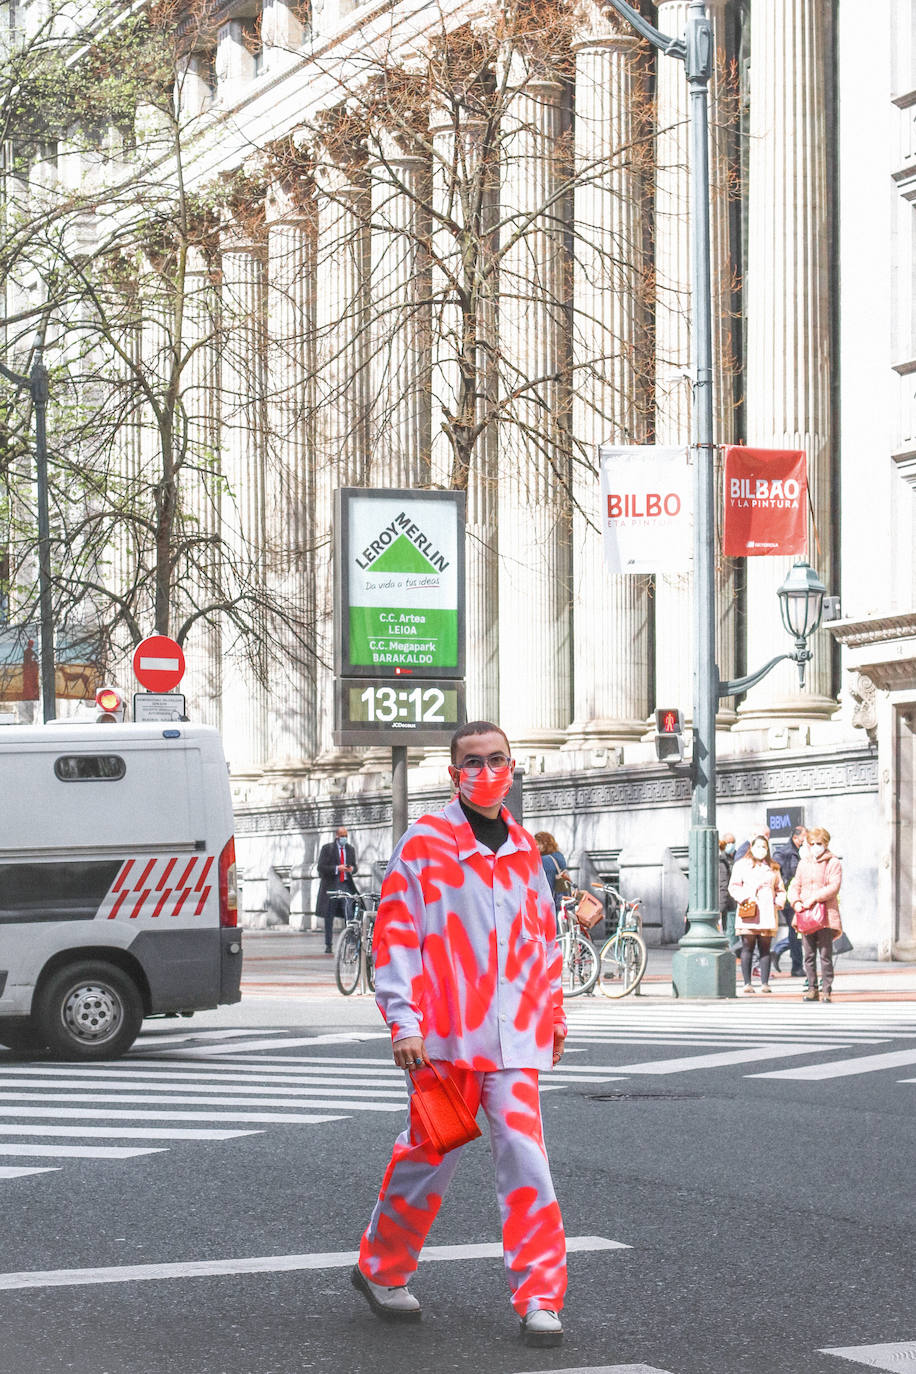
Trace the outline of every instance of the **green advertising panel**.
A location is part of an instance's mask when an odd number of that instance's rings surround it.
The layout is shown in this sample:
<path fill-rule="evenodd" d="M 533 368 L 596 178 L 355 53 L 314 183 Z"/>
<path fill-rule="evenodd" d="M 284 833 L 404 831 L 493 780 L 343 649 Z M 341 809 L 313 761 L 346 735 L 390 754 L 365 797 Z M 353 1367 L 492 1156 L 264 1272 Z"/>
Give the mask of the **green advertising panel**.
<path fill-rule="evenodd" d="M 463 581 L 464 501 L 462 493 L 346 489 L 338 493 L 338 672 L 343 676 L 463 676 Z"/>

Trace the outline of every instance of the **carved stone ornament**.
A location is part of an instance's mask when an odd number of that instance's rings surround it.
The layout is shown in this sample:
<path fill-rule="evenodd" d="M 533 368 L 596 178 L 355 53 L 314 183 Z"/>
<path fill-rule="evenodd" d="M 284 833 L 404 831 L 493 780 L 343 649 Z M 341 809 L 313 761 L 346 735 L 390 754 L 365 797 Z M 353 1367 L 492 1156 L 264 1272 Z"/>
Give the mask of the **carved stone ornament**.
<path fill-rule="evenodd" d="M 877 743 L 877 722 L 876 687 L 873 681 L 866 675 L 858 672 L 853 672 L 850 693 L 852 699 L 855 704 L 852 717 L 853 727 L 864 729 L 871 743 Z"/>

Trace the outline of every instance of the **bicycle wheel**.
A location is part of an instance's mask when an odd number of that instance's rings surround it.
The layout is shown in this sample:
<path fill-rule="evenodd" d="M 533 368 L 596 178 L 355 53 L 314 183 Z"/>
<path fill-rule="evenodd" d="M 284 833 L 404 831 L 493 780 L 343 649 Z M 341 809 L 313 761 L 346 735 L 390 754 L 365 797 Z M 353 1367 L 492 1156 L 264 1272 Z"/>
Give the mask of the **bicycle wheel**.
<path fill-rule="evenodd" d="M 577 931 L 571 934 L 571 943 L 568 956 L 564 957 L 562 972 L 562 982 L 564 997 L 573 997 L 589 992 L 597 980 L 600 967 L 596 948 L 584 935 Z"/>
<path fill-rule="evenodd" d="M 356 930 L 349 926 L 344 929 L 339 940 L 335 964 L 335 978 L 339 991 L 346 996 L 353 993 L 358 985 L 360 960 L 360 936 Z"/>
<path fill-rule="evenodd" d="M 612 999 L 622 998 L 635 990 L 644 975 L 647 962 L 647 949 L 642 937 L 633 931 L 623 931 L 606 941 L 600 952 L 600 972 L 598 980 L 598 988 L 603 995 Z"/>

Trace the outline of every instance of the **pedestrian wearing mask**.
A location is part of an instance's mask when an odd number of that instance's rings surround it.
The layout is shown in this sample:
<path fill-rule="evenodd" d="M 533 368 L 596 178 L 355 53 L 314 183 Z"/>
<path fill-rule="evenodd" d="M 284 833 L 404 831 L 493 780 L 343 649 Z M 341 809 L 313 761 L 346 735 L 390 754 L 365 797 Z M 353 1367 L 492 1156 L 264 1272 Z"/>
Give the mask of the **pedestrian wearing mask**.
<path fill-rule="evenodd" d="M 731 945 L 736 938 L 735 925 L 736 902 L 729 892 L 729 885 L 735 860 L 735 836 L 729 832 L 720 836 L 719 845 L 718 890 L 721 927 Z"/>
<path fill-rule="evenodd" d="M 802 1000 L 831 1002 L 834 975 L 833 958 L 833 941 L 842 931 L 838 899 L 842 878 L 842 862 L 829 850 L 830 834 L 821 827 L 807 830 L 807 845 L 802 850 L 796 874 L 789 887 L 788 899 L 794 913 L 793 922 L 801 935 L 808 986 Z M 817 961 L 820 954 L 822 993 L 818 992 Z"/>
<path fill-rule="evenodd" d="M 390 1029 L 394 1062 L 408 1072 L 408 1126 L 398 1138 L 350 1279 L 377 1315 L 388 1320 L 417 1321 L 421 1303 L 407 1288 L 464 1146 L 440 1154 L 423 1124 L 423 1110 L 415 1099 L 434 1071 L 455 1086 L 473 1117 L 482 1108 L 487 1118 L 501 1217 L 506 1274 L 526 1345 L 557 1345 L 564 1334 L 560 1317 L 567 1282 L 565 1237 L 544 1143 L 539 1095 L 539 1075 L 561 1060 L 566 1033 L 554 907 L 535 841 L 502 805 L 511 788 L 514 765 L 506 736 L 497 725 L 480 721 L 461 726 L 452 739 L 450 774 L 458 795 L 438 813 L 423 816 L 404 833 L 387 866 L 374 934 L 377 1002 Z"/>
<path fill-rule="evenodd" d="M 558 909 L 560 898 L 572 892 L 572 886 L 565 856 L 561 851 L 554 836 L 548 832 L 536 832 L 534 836 L 541 858 L 544 873 L 550 888 L 555 905 Z"/>
<path fill-rule="evenodd" d="M 779 864 L 784 884 L 788 890 L 797 870 L 801 857 L 801 851 L 806 842 L 807 831 L 804 826 L 797 826 L 793 831 L 789 844 L 773 851 L 773 858 Z M 787 949 L 790 954 L 792 976 L 799 977 L 803 974 L 803 952 L 800 938 L 792 923 L 794 913 L 788 905 L 782 915 L 787 925 L 787 936 L 785 941 L 781 941 L 773 948 L 774 966 L 779 972 L 779 959 Z"/>
<path fill-rule="evenodd" d="M 761 834 L 751 838 L 749 850 L 745 857 L 735 862 L 728 891 L 737 900 L 736 934 L 742 938 L 741 963 L 744 994 L 753 994 L 752 973 L 754 951 L 758 951 L 761 983 L 760 992 L 770 994 L 771 943 L 778 929 L 778 913 L 787 898 L 779 867 L 771 860 L 768 839 Z"/>

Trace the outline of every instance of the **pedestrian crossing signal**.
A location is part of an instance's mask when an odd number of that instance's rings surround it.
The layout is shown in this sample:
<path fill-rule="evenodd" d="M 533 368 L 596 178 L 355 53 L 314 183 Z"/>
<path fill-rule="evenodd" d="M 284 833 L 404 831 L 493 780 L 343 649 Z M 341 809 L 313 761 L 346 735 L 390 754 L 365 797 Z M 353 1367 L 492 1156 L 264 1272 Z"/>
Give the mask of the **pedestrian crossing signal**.
<path fill-rule="evenodd" d="M 657 760 L 669 763 L 676 763 L 682 761 L 684 757 L 683 713 L 678 708 L 660 708 L 655 711 L 656 726 L 655 735 L 655 745 Z"/>
<path fill-rule="evenodd" d="M 123 694 L 116 688 L 112 686 L 104 686 L 96 692 L 95 704 L 96 708 L 95 723 L 119 723 L 124 720 L 125 712 L 125 699 Z"/>

